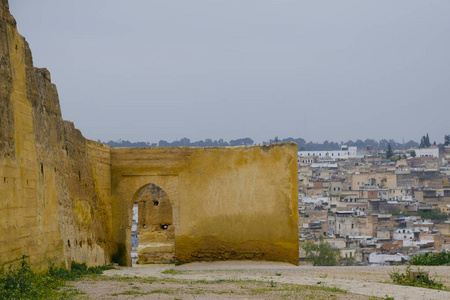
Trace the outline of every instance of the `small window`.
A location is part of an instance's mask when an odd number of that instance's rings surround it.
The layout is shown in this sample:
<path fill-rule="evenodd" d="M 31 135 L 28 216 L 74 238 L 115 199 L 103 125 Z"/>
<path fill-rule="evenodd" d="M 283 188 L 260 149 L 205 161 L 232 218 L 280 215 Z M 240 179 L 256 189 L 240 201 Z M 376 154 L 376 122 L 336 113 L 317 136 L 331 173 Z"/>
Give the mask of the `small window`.
<path fill-rule="evenodd" d="M 41 165 L 41 174 L 44 174 L 44 168 L 42 162 Z"/>
<path fill-rule="evenodd" d="M 169 225 L 165 224 L 161 224 L 161 226 L 160 226 L 162 230 L 167 230 Z"/>
<path fill-rule="evenodd" d="M 157 201 L 153 201 L 154 206 L 158 206 L 159 204 L 159 202 Z"/>

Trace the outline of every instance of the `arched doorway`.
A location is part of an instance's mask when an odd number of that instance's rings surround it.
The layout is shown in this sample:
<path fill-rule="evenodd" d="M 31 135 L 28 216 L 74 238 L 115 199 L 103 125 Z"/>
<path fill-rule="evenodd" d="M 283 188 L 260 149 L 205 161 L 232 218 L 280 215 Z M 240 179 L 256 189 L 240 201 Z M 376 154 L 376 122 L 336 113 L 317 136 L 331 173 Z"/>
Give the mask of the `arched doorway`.
<path fill-rule="evenodd" d="M 137 250 L 137 257 L 136 262 L 140 264 L 151 263 L 168 263 L 173 261 L 175 252 L 174 239 L 174 233 L 172 206 L 168 196 L 164 190 L 155 184 L 148 184 L 141 188 L 134 200 L 133 219 L 137 218 L 137 226 L 132 226 L 131 240 L 132 248 L 132 259 L 134 255 L 133 250 L 133 242 L 138 243 Z"/>

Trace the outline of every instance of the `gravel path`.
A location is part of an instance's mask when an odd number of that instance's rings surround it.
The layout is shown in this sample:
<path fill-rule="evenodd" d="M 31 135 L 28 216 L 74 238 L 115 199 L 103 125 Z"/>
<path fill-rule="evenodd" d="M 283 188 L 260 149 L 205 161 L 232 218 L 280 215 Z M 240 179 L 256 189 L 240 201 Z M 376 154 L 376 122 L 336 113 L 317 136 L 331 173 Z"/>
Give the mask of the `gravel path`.
<path fill-rule="evenodd" d="M 233 261 L 231 262 L 206 262 L 186 264 L 181 266 L 167 265 L 137 265 L 132 268 L 126 268 L 120 267 L 114 270 L 105 271 L 105 276 L 154 277 L 161 279 L 170 278 L 193 280 L 207 280 L 230 279 L 253 280 L 280 283 L 286 283 L 302 285 L 337 287 L 352 293 L 383 298 L 387 296 L 398 299 L 450 299 L 450 292 L 421 288 L 396 285 L 390 283 L 389 273 L 395 270 L 403 272 L 406 266 L 394 267 L 328 267 L 294 266 L 289 264 L 270 262 Z M 450 267 L 446 266 L 438 267 L 421 267 L 422 270 L 429 271 L 430 276 L 444 283 L 447 287 L 450 286 Z M 174 274 L 165 274 L 161 272 L 171 269 L 175 270 Z"/>

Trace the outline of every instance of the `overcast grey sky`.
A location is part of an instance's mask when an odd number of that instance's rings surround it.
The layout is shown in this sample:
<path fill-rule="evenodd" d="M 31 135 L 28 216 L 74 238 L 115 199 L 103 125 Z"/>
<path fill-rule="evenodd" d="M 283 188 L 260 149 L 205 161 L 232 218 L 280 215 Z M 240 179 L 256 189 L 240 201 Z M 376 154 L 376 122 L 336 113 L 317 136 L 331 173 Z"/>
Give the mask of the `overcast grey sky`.
<path fill-rule="evenodd" d="M 314 141 L 341 141 L 371 138 L 378 139 L 417 140 L 428 131 L 431 141 L 443 142 L 444 134 L 450 134 L 450 0 L 394 1 L 306 1 L 224 0 L 220 1 L 112 0 L 10 0 L 10 9 L 17 21 L 19 31 L 30 44 L 35 66 L 48 68 L 58 89 L 64 119 L 72 121 L 88 139 L 145 141 L 156 142 L 162 139 L 170 141 L 184 137 L 194 140 L 207 138 L 227 140 L 249 136 L 258 142 L 276 137 L 300 137 Z"/>

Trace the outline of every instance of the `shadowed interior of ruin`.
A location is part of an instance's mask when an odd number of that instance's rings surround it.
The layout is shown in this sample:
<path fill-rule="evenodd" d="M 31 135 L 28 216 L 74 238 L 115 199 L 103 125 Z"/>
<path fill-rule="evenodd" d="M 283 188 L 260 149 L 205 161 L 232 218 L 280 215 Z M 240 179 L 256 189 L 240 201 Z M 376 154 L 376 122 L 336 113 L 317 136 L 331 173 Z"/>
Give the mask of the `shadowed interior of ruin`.
<path fill-rule="evenodd" d="M 174 261 L 174 255 L 175 247 L 174 243 L 175 229 L 173 225 L 172 206 L 166 193 L 159 187 L 153 184 L 149 184 L 142 188 L 135 200 L 138 205 L 138 228 L 139 232 L 138 263 L 168 263 Z"/>

